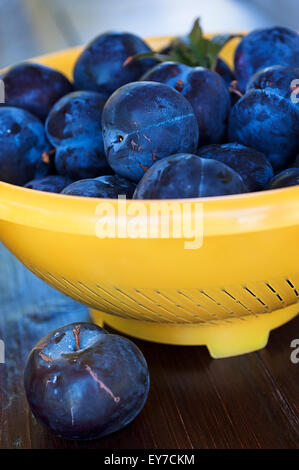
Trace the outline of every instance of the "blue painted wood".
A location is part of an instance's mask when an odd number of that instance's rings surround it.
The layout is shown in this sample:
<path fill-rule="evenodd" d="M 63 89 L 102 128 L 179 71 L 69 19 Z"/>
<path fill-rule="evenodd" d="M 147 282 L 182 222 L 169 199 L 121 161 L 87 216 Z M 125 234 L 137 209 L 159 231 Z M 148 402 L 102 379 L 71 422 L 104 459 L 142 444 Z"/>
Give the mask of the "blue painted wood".
<path fill-rule="evenodd" d="M 0 364 L 0 447 L 15 447 L 26 448 L 30 447 L 30 431 L 28 427 L 29 421 L 34 427 L 36 424 L 35 420 L 31 420 L 28 408 L 24 406 L 25 402 L 22 373 L 28 353 L 38 340 L 56 328 L 75 321 L 88 321 L 89 313 L 86 307 L 65 296 L 47 285 L 26 269 L 4 246 L 0 244 L 0 338 L 5 342 L 5 364 Z"/>

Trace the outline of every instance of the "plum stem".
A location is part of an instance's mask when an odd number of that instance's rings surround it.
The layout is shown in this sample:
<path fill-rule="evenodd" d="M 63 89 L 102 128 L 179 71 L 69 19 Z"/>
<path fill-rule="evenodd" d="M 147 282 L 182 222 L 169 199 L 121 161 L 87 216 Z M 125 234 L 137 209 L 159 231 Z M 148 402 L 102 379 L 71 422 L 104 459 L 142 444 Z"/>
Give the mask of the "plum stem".
<path fill-rule="evenodd" d="M 145 172 L 150 168 L 144 165 L 139 162 L 138 162 L 143 171 Z"/>
<path fill-rule="evenodd" d="M 177 80 L 176 85 L 175 83 L 174 88 L 179 92 L 181 92 L 183 89 L 185 85 L 185 83 L 181 80 Z"/>
<path fill-rule="evenodd" d="M 41 158 L 44 163 L 49 164 L 50 162 L 50 157 L 55 155 L 56 151 L 56 149 L 52 148 L 54 149 L 50 149 L 52 150 L 42 152 Z"/>
<path fill-rule="evenodd" d="M 81 326 L 80 325 L 76 325 L 73 329 L 73 332 L 75 340 L 75 344 L 76 350 L 80 350 L 81 349 L 79 337 L 80 333 Z"/>
<path fill-rule="evenodd" d="M 230 85 L 229 90 L 230 92 L 235 94 L 240 97 L 244 96 L 243 95 L 243 94 L 238 88 L 238 84 L 237 80 L 233 80 Z"/>
<path fill-rule="evenodd" d="M 52 361 L 51 357 L 48 356 L 40 351 L 39 354 L 42 359 L 47 362 L 51 362 Z"/>
<path fill-rule="evenodd" d="M 134 57 L 132 56 L 131 56 L 127 57 L 127 59 L 123 62 L 122 66 L 125 67 L 131 63 L 134 59 Z"/>

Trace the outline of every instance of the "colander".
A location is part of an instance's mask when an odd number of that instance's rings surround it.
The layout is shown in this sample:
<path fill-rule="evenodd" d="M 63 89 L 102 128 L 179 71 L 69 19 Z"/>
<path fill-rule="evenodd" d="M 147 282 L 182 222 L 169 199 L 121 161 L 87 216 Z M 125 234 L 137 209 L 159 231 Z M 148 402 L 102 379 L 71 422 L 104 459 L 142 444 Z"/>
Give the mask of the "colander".
<path fill-rule="evenodd" d="M 0 183 L 0 239 L 19 260 L 40 278 L 64 293 L 90 307 L 93 320 L 100 325 L 107 324 L 124 333 L 147 340 L 171 344 L 190 345 L 206 345 L 212 357 L 218 358 L 242 354 L 262 348 L 266 345 L 270 331 L 295 317 L 299 311 L 299 186 L 262 192 L 230 196 L 176 201 L 124 201 L 84 198 L 45 193 Z M 168 213 L 170 224 L 195 224 L 200 217 L 201 247 L 189 248 L 190 236 L 167 236 L 160 231 L 164 218 L 159 217 L 160 203 Z M 74 62 L 82 48 L 76 48 L 35 59 L 41 63 L 55 67 L 70 76 Z M 144 232 L 135 237 L 123 230 L 130 224 L 140 227 L 147 225 L 156 230 Z M 230 62 L 236 42 L 232 42 L 223 52 L 223 57 Z M 150 40 L 152 47 L 159 47 L 167 42 L 167 38 Z M 107 235 L 104 226 L 116 229 Z"/>

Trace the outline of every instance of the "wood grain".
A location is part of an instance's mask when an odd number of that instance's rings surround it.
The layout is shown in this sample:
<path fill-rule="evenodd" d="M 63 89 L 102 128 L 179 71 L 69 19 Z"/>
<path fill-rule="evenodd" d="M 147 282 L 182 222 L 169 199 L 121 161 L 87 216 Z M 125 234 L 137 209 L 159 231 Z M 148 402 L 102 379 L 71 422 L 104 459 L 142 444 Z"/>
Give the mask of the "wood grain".
<path fill-rule="evenodd" d="M 83 321 L 89 319 L 87 309 L 44 284 L 19 263 L 4 247 L 0 246 L 0 338 L 4 339 L 6 348 L 6 364 L 0 364 L 0 448 L 75 448 L 121 449 L 132 448 L 178 449 L 233 448 L 299 448 L 298 406 L 299 386 L 298 376 L 299 366 L 290 362 L 290 341 L 299 335 L 299 317 L 271 334 L 269 346 L 260 352 L 229 359 L 212 360 L 204 347 L 179 347 L 149 343 L 133 339 L 143 352 L 148 362 L 151 376 L 151 387 L 148 401 L 144 409 L 134 422 L 121 431 L 99 441 L 87 442 L 68 442 L 57 438 L 40 426 L 32 416 L 25 400 L 23 385 L 23 370 L 27 355 L 34 344 L 44 335 L 55 328 L 74 321 Z"/>

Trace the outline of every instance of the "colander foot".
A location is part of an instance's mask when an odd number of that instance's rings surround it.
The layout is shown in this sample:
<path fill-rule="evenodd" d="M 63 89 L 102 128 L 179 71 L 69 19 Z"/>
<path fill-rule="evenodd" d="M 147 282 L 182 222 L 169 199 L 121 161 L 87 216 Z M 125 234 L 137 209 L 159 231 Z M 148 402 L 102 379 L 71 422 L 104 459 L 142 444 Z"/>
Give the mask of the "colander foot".
<path fill-rule="evenodd" d="M 241 318 L 230 319 L 229 321 L 221 321 L 210 324 L 204 323 L 198 324 L 160 324 L 152 322 L 147 322 L 122 318 L 104 313 L 95 309 L 91 309 L 91 316 L 94 322 L 101 326 L 107 325 L 125 334 L 141 339 L 161 343 L 177 345 L 205 345 L 213 358 L 222 358 L 235 356 L 255 351 L 263 348 L 267 345 L 269 334 L 271 330 L 280 326 L 295 317 L 299 312 L 299 302 L 285 308 L 274 311 L 268 314 L 264 314 L 257 316 L 248 316 Z"/>

